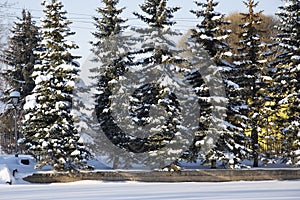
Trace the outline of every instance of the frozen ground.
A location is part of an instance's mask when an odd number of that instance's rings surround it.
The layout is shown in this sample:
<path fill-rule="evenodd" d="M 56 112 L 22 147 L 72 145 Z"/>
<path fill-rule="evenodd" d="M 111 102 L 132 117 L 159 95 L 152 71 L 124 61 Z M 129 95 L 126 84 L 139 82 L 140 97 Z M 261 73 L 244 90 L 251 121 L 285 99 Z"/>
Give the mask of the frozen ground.
<path fill-rule="evenodd" d="M 224 200 L 300 200 L 300 181 L 275 181 L 253 182 L 237 182 L 215 183 L 150 183 L 128 182 L 111 182 L 89 181 L 81 181 L 79 182 L 59 184 L 39 185 L 32 184 L 10 185 L 0 184 L 0 199 L 18 200 L 22 199 L 27 200 L 75 200 L 73 199 L 84 200 L 141 200 L 145 199 L 150 200 Z"/>
<path fill-rule="evenodd" d="M 34 159 L 27 156 L 20 156 L 17 158 L 13 156 L 6 156 L 0 155 L 0 200 L 53 200 L 106 200 L 141 200 L 145 199 L 154 200 L 218 200 L 293 200 L 300 200 L 300 181 L 272 181 L 250 182 L 236 182 L 214 183 L 153 183 L 131 182 L 114 182 L 92 181 L 83 181 L 70 183 L 40 184 L 30 184 L 22 180 L 22 177 L 29 175 L 33 172 Z M 98 163 L 97 169 L 106 167 Z M 12 172 L 15 169 L 18 170 L 13 177 Z M 25 165 L 23 160 L 29 160 L 29 164 L 25 162 Z M 9 185 L 10 180 L 12 184 Z"/>

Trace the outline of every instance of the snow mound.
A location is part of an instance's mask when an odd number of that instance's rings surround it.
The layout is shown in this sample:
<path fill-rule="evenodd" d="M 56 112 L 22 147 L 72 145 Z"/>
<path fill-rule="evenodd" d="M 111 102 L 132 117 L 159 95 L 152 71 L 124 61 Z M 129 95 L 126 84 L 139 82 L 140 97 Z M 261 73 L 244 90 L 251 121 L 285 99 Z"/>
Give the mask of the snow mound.
<path fill-rule="evenodd" d="M 52 171 L 50 166 L 46 166 L 42 169 L 35 169 L 35 165 L 37 164 L 35 158 L 29 155 L 18 155 L 18 158 L 13 155 L 0 155 L 0 184 L 23 184 L 27 183 L 27 182 L 23 180 L 23 178 L 38 172 L 48 172 L 48 173 Z M 105 165 L 101 162 L 97 160 L 89 160 L 87 165 L 93 166 L 95 170 L 110 170 L 111 168 Z"/>
<path fill-rule="evenodd" d="M 11 175 L 10 171 L 7 166 L 8 165 L 2 164 L 0 164 L 0 184 L 4 184 L 3 183 L 7 184 L 11 184 L 12 182 L 13 177 Z"/>
<path fill-rule="evenodd" d="M 12 184 L 19 183 L 23 183 L 23 177 L 25 177 L 31 174 L 35 171 L 34 169 L 34 165 L 36 164 L 35 160 L 32 156 L 24 155 L 18 155 L 20 156 L 16 157 L 13 155 L 0 155 L 0 184 L 8 184 L 6 183 Z"/>

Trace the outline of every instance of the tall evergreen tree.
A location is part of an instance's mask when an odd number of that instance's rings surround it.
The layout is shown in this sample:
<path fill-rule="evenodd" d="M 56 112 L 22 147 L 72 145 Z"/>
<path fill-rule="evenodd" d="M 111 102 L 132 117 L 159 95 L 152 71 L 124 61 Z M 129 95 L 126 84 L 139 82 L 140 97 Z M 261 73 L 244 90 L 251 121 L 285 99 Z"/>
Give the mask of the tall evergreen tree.
<path fill-rule="evenodd" d="M 115 41 L 121 33 L 128 27 L 123 24 L 128 20 L 122 18 L 119 16 L 125 8 L 117 8 L 119 1 L 117 0 L 101 0 L 103 7 L 98 7 L 96 10 L 100 16 L 93 17 L 95 26 L 97 30 L 93 33 L 92 33 L 96 40 L 91 42 L 92 46 L 92 51 L 96 57 L 94 61 L 103 63 L 103 67 L 112 67 L 111 65 L 112 61 L 111 58 L 116 58 L 119 53 L 119 48 L 123 48 L 121 41 Z M 102 67 L 97 67 L 91 70 L 93 75 L 91 78 L 97 79 L 100 72 L 101 72 Z M 125 37 L 123 37 L 118 40 L 125 39 Z M 125 46 L 127 44 L 122 44 Z"/>
<path fill-rule="evenodd" d="M 167 125 L 165 125 L 161 132 L 156 131 L 152 136 L 144 138 L 133 136 L 138 133 L 141 134 L 140 128 L 125 128 L 119 125 L 121 123 L 128 127 L 144 126 L 150 123 L 151 119 L 150 112 L 150 105 L 157 104 L 159 100 L 163 101 L 163 99 L 159 99 L 159 93 L 163 92 L 158 88 L 158 84 L 142 82 L 142 77 L 140 77 L 140 71 L 136 71 L 129 77 L 128 73 L 136 66 L 144 66 L 135 68 L 137 70 L 143 68 L 151 67 L 153 64 L 162 65 L 173 59 L 173 55 L 167 49 L 170 47 L 174 48 L 176 45 L 165 38 L 161 38 L 162 28 L 168 27 L 174 23 L 170 21 L 172 13 L 179 9 L 166 8 L 167 1 L 163 0 L 157 1 L 146 1 L 141 7 L 148 17 L 137 13 L 133 13 L 149 25 L 146 29 L 133 29 L 136 33 L 134 37 L 135 41 L 128 40 L 124 35 L 117 35 L 123 32 L 124 27 L 121 23 L 125 22 L 117 17 L 121 10 L 112 8 L 119 1 L 104 1 L 105 5 L 104 9 L 98 9 L 103 18 L 97 20 L 99 32 L 94 34 L 98 39 L 94 44 L 96 48 L 94 51 L 99 58 L 101 65 L 100 69 L 104 69 L 98 81 L 99 94 L 96 100 L 96 108 L 97 116 L 102 128 L 106 135 L 114 144 L 122 149 L 126 150 L 128 154 L 133 154 L 133 159 L 139 157 L 140 153 L 157 150 L 165 144 L 165 140 L 170 140 L 175 133 L 167 134 Z M 130 102 L 122 101 L 124 95 L 131 95 Z M 118 83 L 130 78 L 131 82 L 127 84 Z M 162 47 L 153 45 L 156 40 L 161 42 Z M 128 48 L 128 42 L 132 42 L 131 49 Z M 121 97 L 117 97 L 113 91 L 118 93 Z M 113 112 L 117 112 L 117 116 L 112 116 Z M 108 55 L 105 60 L 102 55 Z M 118 103 L 112 101 L 117 98 Z M 172 124 L 171 120 L 166 123 Z M 142 160 L 136 159 L 137 163 Z M 170 34 L 170 31 L 164 34 Z M 154 162 L 153 166 L 156 166 Z"/>
<path fill-rule="evenodd" d="M 21 92 L 21 99 L 27 96 L 31 92 L 35 85 L 33 80 L 31 76 L 33 69 L 34 65 L 39 63 L 39 59 L 36 52 L 40 50 L 38 43 L 40 40 L 40 36 L 38 31 L 38 27 L 35 25 L 35 21 L 33 21 L 30 12 L 23 10 L 22 13 L 22 17 L 18 19 L 11 31 L 12 35 L 9 39 L 9 44 L 8 48 L 4 52 L 4 62 L 8 65 L 8 69 L 5 73 L 4 76 L 13 89 Z"/>
<path fill-rule="evenodd" d="M 144 14 L 140 14 L 134 11 L 134 15 L 147 24 L 149 27 L 154 28 L 163 28 L 171 26 L 175 24 L 176 22 L 170 20 L 174 17 L 172 14 L 180 9 L 179 7 L 175 7 L 171 8 L 172 7 L 167 7 L 167 0 L 145 0 L 145 2 L 144 3 L 140 5 L 141 10 L 145 13 Z"/>
<path fill-rule="evenodd" d="M 234 64 L 238 67 L 237 82 L 241 88 L 241 96 L 245 103 L 245 108 L 242 112 L 246 118 L 246 124 L 245 131 L 251 131 L 251 142 L 252 154 L 254 161 L 253 166 L 258 167 L 259 149 L 259 140 L 261 140 L 259 136 L 263 136 L 263 130 L 268 122 L 269 115 L 268 108 L 263 105 L 270 99 L 270 95 L 267 89 L 272 81 L 270 74 L 271 70 L 269 70 L 267 65 L 268 61 L 268 56 L 270 53 L 266 48 L 266 44 L 261 39 L 260 34 L 262 31 L 257 28 L 261 21 L 261 15 L 262 11 L 256 13 L 253 9 L 259 4 L 253 0 L 244 1 L 245 6 L 249 9 L 247 13 L 241 13 L 243 22 L 240 26 L 242 31 L 239 33 L 238 52 L 235 58 Z"/>
<path fill-rule="evenodd" d="M 128 36 L 123 33 L 128 27 L 124 24 L 127 20 L 121 17 L 120 16 L 125 8 L 118 8 L 117 6 L 120 0 L 101 0 L 102 6 L 96 9 L 98 16 L 93 17 L 96 30 L 93 34 L 95 40 L 91 42 L 93 48 L 91 50 L 94 55 L 94 60 L 96 67 L 90 70 L 93 83 L 91 88 L 95 93 L 94 97 L 95 101 L 95 109 L 97 118 L 100 124 L 100 127 L 105 135 L 99 133 L 94 137 L 96 146 L 101 146 L 99 147 L 94 147 L 96 152 L 108 158 L 107 163 L 112 164 L 112 168 L 129 167 L 128 159 L 123 160 L 118 158 L 126 156 L 121 150 L 117 152 L 113 151 L 111 144 L 118 146 L 119 142 L 124 140 L 124 133 L 121 133 L 112 115 L 113 110 L 112 105 L 113 103 L 111 99 L 116 95 L 113 92 L 114 85 L 112 83 L 116 80 L 118 80 L 120 75 L 124 73 L 125 66 L 124 59 L 129 51 L 131 43 Z M 122 108 L 118 106 L 118 115 L 122 115 L 121 112 Z M 107 136 L 111 141 L 104 140 Z"/>
<path fill-rule="evenodd" d="M 213 61 L 218 65 L 223 65 L 224 59 L 227 55 L 231 53 L 228 45 L 224 40 L 230 36 L 231 30 L 226 30 L 226 25 L 230 24 L 230 22 L 224 19 L 225 15 L 221 13 L 215 11 L 215 9 L 219 3 L 212 0 L 206 0 L 206 3 L 196 2 L 194 3 L 202 9 L 198 10 L 191 10 L 191 13 L 195 14 L 197 18 L 201 18 L 201 23 L 197 24 L 195 29 L 192 29 L 191 37 L 198 43 L 202 44 L 204 48 L 207 52 Z"/>
<path fill-rule="evenodd" d="M 277 27 L 280 33 L 277 36 L 278 45 L 283 49 L 283 53 L 279 55 L 278 56 L 278 61 L 282 64 L 292 64 L 295 68 L 300 63 L 299 54 L 299 25 L 299 10 L 300 2 L 296 0 L 286 0 L 287 3 L 283 6 L 280 6 L 279 9 L 280 9 L 278 13 L 276 13 L 280 20 L 280 25 L 278 26 Z"/>
<path fill-rule="evenodd" d="M 205 160 L 228 160 L 232 164 L 236 164 L 241 161 L 247 151 L 243 144 L 245 137 L 243 134 L 242 117 L 238 107 L 243 104 L 237 98 L 238 85 L 234 83 L 234 77 L 233 79 L 234 70 L 233 66 L 226 61 L 227 57 L 231 57 L 230 46 L 224 41 L 228 38 L 231 31 L 225 28 L 230 23 L 224 19 L 225 15 L 215 11 L 216 7 L 219 3 L 212 0 L 208 0 L 204 3 L 196 2 L 194 3 L 201 9 L 190 11 L 197 16 L 196 17 L 201 19 L 201 23 L 197 24 L 196 28 L 191 30 L 190 42 L 196 43 L 200 47 L 209 55 L 205 58 L 211 61 L 206 64 L 213 63 L 215 66 L 215 71 L 219 70 L 223 71 L 223 77 L 226 88 L 228 100 L 229 100 L 227 110 L 227 118 L 223 123 L 223 128 L 217 132 L 222 132 L 215 145 L 207 155 L 203 155 L 199 157 L 205 157 Z M 193 149 L 196 150 L 201 148 L 202 140 L 204 140 L 206 135 L 207 130 L 210 125 L 212 116 L 211 109 L 213 109 L 210 98 L 202 98 L 205 97 L 209 97 L 209 90 L 203 90 L 202 94 L 197 95 L 203 95 L 199 102 L 200 106 L 202 109 L 201 116 L 205 114 L 206 118 L 204 121 L 200 121 L 200 128 L 198 134 L 198 141 Z M 200 81 L 202 76 L 198 73 L 198 77 L 193 77 L 198 79 L 198 87 L 207 88 L 206 83 Z M 197 153 L 197 151 L 192 153 L 193 154 Z"/>
<path fill-rule="evenodd" d="M 137 35 L 136 40 L 142 45 L 133 54 L 135 65 L 141 66 L 140 70 L 136 74 L 139 87 L 133 97 L 133 102 L 131 102 L 131 112 L 136 124 L 146 128 L 149 123 L 153 128 L 149 129 L 145 128 L 146 133 L 143 134 L 151 135 L 143 140 L 140 140 L 144 150 L 153 152 L 153 155 L 159 163 L 154 163 L 151 156 L 149 160 L 145 162 L 150 165 L 163 166 L 168 164 L 177 162 L 176 146 L 171 145 L 176 143 L 171 140 L 181 140 L 184 131 L 179 129 L 179 125 L 185 126 L 181 123 L 182 115 L 182 106 L 180 109 L 178 99 L 176 95 L 182 95 L 176 89 L 176 84 L 180 85 L 177 81 L 175 77 L 176 72 L 184 71 L 181 64 L 185 61 L 180 56 L 181 51 L 176 45 L 172 38 L 182 34 L 175 30 L 171 27 L 177 22 L 173 22 L 174 13 L 178 11 L 181 7 L 167 7 L 168 0 L 146 0 L 140 5 L 141 13 L 137 12 L 133 13 L 137 18 L 146 23 L 147 27 L 143 28 L 134 27 L 133 29 Z M 150 105 L 152 109 L 157 111 L 163 109 L 160 116 L 154 117 L 150 115 Z M 145 83 L 144 74 L 140 72 L 149 72 L 149 70 L 153 72 L 153 77 L 146 78 L 149 83 Z M 161 122 L 166 122 L 157 124 L 157 118 Z M 149 80 L 149 78 L 155 78 L 158 80 Z M 180 148 L 185 149 L 184 145 Z M 167 145 L 167 148 L 163 148 Z"/>
<path fill-rule="evenodd" d="M 284 145 L 282 145 L 282 152 L 286 162 L 296 165 L 300 165 L 300 145 L 299 122 L 299 115 L 300 111 L 299 104 L 299 98 L 300 86 L 298 81 L 300 77 L 300 27 L 300 2 L 297 0 L 287 0 L 285 5 L 279 7 L 279 11 L 277 14 L 281 24 L 277 27 L 279 32 L 276 38 L 277 45 L 282 49 L 282 53 L 279 54 L 275 62 L 276 66 L 276 74 L 275 79 L 277 83 L 274 88 L 278 104 L 277 111 L 278 109 L 277 120 L 281 124 L 280 128 L 282 133 L 282 140 Z"/>
<path fill-rule="evenodd" d="M 8 39 L 8 45 L 3 53 L 2 60 L 6 67 L 2 70 L 1 74 L 7 87 L 2 87 L 4 90 L 4 95 L 0 98 L 4 101 L 8 101 L 7 97 L 11 91 L 19 91 L 21 95 L 19 107 L 23 108 L 25 97 L 30 94 L 35 84 L 31 77 L 32 71 L 35 64 L 39 63 L 39 60 L 35 52 L 40 50 L 38 43 L 40 39 L 38 28 L 35 23 L 32 19 L 30 12 L 23 10 L 20 19 L 19 17 L 10 31 L 11 35 Z M 2 121 L 11 120 L 11 115 L 12 109 L 8 109 L 2 112 L 6 113 L 0 117 Z M 22 109 L 18 109 L 18 116 L 21 117 L 23 112 Z M 12 128 L 10 129 L 13 130 L 13 124 L 9 123 L 4 123 Z M 19 132 L 17 137 L 22 137 Z"/>
<path fill-rule="evenodd" d="M 78 78 L 79 66 L 74 59 L 79 58 L 70 54 L 70 50 L 78 48 L 78 46 L 72 42 L 67 40 L 67 37 L 74 34 L 69 27 L 71 23 L 66 17 L 66 11 L 63 10 L 63 5 L 60 1 L 52 0 L 49 2 L 43 0 L 42 4 L 45 8 L 44 11 L 45 17 L 41 19 L 41 32 L 42 40 L 40 44 L 44 50 L 38 55 L 42 62 L 34 66 L 34 71 L 32 75 L 36 85 L 31 96 L 27 96 L 24 108 L 26 112 L 23 123 L 23 128 L 28 148 L 31 153 L 38 158 L 39 161 L 36 167 L 41 168 L 46 165 L 50 165 L 54 170 L 61 171 L 65 171 L 81 169 L 87 167 L 86 162 L 90 155 L 84 146 L 74 125 L 73 115 L 71 114 L 72 106 L 73 91 L 76 79 Z"/>

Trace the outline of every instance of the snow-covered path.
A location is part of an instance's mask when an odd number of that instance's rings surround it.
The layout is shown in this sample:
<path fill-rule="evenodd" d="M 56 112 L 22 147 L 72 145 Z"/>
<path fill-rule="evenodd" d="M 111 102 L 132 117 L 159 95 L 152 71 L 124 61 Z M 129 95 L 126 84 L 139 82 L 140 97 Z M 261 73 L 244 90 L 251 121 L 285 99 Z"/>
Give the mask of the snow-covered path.
<path fill-rule="evenodd" d="M 140 200 L 144 199 L 151 200 L 209 200 L 253 200 L 300 200 L 300 181 L 274 181 L 252 182 L 237 182 L 215 183 L 151 183 L 129 182 L 111 182 L 89 181 L 79 181 L 81 182 L 38 185 L 33 184 L 5 185 L 0 185 L 0 199 L 18 200 L 22 199 L 27 200 L 72 200 L 76 199 L 85 200 Z"/>

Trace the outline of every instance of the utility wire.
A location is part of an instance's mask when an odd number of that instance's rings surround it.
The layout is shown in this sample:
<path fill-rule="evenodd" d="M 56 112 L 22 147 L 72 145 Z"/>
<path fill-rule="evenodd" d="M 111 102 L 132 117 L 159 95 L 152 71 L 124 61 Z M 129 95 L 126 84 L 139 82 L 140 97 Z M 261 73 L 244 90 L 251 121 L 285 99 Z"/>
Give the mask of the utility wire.
<path fill-rule="evenodd" d="M 92 19 L 95 15 L 86 14 L 82 13 L 78 13 L 68 12 L 66 13 L 70 15 L 85 16 L 89 16 L 87 17 L 69 17 L 69 19 L 88 19 L 86 20 Z M 190 17 L 176 18 L 177 17 L 173 18 L 174 20 L 179 21 L 185 21 L 196 22 L 198 21 L 194 18 Z M 4 7 L 6 8 L 18 10 L 22 10 L 24 9 L 37 12 L 43 12 L 43 10 L 33 9 L 29 9 L 17 7 L 6 6 Z M 128 20 L 139 20 L 138 18 L 134 18 L 130 17 L 132 18 L 125 18 Z M 0 8 L 3 7 L 5 6 L 1 6 L 0 7 Z"/>
<path fill-rule="evenodd" d="M 74 27 L 74 24 L 75 23 L 89 24 L 92 25 L 94 24 L 93 17 L 95 17 L 95 15 L 86 14 L 80 13 L 72 13 L 74 12 L 68 13 L 67 11 L 67 14 L 72 15 L 74 15 L 67 18 L 73 23 L 73 24 L 69 26 L 76 29 L 88 30 L 92 31 L 96 29 L 89 27 L 77 26 L 76 24 Z M 14 7 L 6 5 L 0 5 L 0 8 L 4 8 L 18 10 L 22 10 L 24 9 L 35 12 L 43 12 L 43 10 L 33 9 L 29 9 L 17 7 Z M 173 17 L 174 21 L 179 21 L 191 23 L 195 23 L 198 22 L 197 19 L 193 18 L 185 17 L 187 18 L 174 18 Z M 179 30 L 187 31 L 194 26 L 175 24 L 174 27 L 180 27 Z M 16 18 L 20 17 L 20 16 L 9 14 L 7 15 L 0 15 L 0 17 Z M 125 18 L 129 21 L 132 21 L 139 20 L 138 18 L 134 18 L 130 17 L 132 18 Z M 42 17 L 32 16 L 33 19 L 39 19 Z M 139 26 L 134 25 L 134 26 L 139 27 L 144 27 L 141 25 L 137 25 Z M 87 16 L 85 17 L 76 17 L 78 16 Z M 184 27 L 186 28 L 181 28 Z"/>

